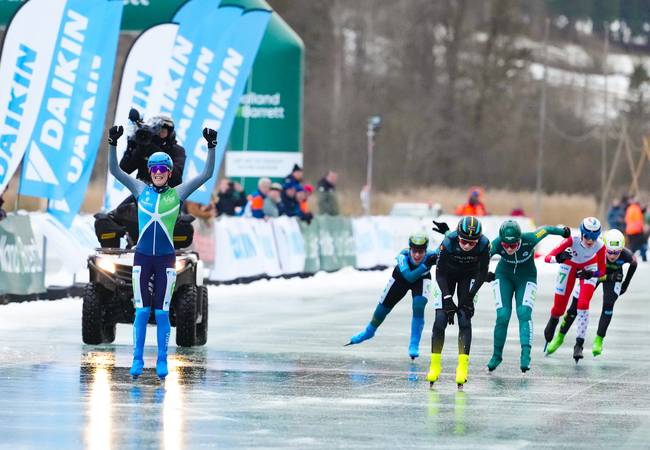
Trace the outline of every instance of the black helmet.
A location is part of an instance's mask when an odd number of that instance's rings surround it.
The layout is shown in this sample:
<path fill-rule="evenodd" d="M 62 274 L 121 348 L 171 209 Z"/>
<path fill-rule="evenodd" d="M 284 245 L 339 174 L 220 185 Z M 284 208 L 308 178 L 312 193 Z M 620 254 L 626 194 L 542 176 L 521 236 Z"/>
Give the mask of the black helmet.
<path fill-rule="evenodd" d="M 460 238 L 465 240 L 474 241 L 479 240 L 482 234 L 482 227 L 480 221 L 476 217 L 472 216 L 464 216 L 459 222 L 457 228 L 457 233 Z"/>

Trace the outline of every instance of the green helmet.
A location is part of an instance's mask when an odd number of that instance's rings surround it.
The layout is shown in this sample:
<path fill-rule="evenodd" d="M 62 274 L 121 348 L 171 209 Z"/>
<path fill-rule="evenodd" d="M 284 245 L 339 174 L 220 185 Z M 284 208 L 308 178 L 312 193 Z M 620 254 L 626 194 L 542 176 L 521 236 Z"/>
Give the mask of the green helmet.
<path fill-rule="evenodd" d="M 409 237 L 409 248 L 413 248 L 422 250 L 426 250 L 428 248 L 429 240 L 428 236 L 423 233 L 415 233 Z"/>
<path fill-rule="evenodd" d="M 510 244 L 520 242 L 522 233 L 519 225 L 516 221 L 512 220 L 506 220 L 501 226 L 499 230 L 499 236 L 501 241 Z"/>

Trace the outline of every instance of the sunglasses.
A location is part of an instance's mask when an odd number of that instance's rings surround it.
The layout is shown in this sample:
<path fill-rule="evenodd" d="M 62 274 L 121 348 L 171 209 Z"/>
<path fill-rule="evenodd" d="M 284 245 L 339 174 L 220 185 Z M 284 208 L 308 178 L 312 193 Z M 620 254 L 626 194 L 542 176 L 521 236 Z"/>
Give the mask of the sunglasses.
<path fill-rule="evenodd" d="M 596 241 L 600 235 L 600 233 L 584 233 L 581 237 L 587 240 Z"/>
<path fill-rule="evenodd" d="M 155 174 L 158 173 L 165 173 L 169 172 L 169 168 L 167 166 L 163 165 L 155 165 L 150 168 L 150 172 Z"/>
<path fill-rule="evenodd" d="M 461 244 L 465 246 L 469 246 L 473 247 L 479 242 L 476 240 L 468 240 L 461 238 L 459 238 L 460 245 Z"/>
<path fill-rule="evenodd" d="M 621 254 L 622 250 L 606 250 L 607 254 L 612 255 L 617 255 Z"/>
<path fill-rule="evenodd" d="M 512 243 L 501 242 L 501 245 L 504 249 L 509 250 L 516 250 L 519 248 L 520 244 L 520 242 Z"/>

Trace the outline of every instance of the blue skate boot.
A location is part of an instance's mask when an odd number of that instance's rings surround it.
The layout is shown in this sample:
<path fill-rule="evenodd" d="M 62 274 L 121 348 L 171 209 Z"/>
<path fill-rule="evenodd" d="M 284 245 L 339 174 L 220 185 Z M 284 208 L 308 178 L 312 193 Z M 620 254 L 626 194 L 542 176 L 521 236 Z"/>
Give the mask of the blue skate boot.
<path fill-rule="evenodd" d="M 163 380 L 168 375 L 167 352 L 171 326 L 170 327 L 169 315 L 168 311 L 155 309 L 155 313 L 157 325 L 157 340 L 158 350 L 156 368 L 156 372 L 159 378 Z"/>
<path fill-rule="evenodd" d="M 150 314 L 150 307 L 145 307 L 141 308 L 136 308 L 133 329 L 134 350 L 132 366 L 129 373 L 135 378 L 139 377 L 142 373 L 144 365 L 143 354 L 146 335 L 147 324 Z"/>

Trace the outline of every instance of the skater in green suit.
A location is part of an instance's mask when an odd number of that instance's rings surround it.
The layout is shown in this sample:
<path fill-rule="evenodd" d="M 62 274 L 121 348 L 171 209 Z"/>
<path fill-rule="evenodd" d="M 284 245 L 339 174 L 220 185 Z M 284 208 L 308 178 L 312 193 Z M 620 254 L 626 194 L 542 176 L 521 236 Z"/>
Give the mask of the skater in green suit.
<path fill-rule="evenodd" d="M 502 354 L 506 339 L 508 325 L 512 312 L 512 299 L 514 295 L 518 320 L 521 348 L 520 367 L 523 373 L 530 369 L 530 357 L 533 333 L 532 318 L 532 312 L 537 290 L 537 272 L 534 260 L 534 250 L 536 245 L 548 235 L 557 235 L 566 238 L 572 233 L 568 227 L 563 228 L 546 226 L 538 229 L 534 232 L 522 233 L 518 223 L 510 219 L 501 225 L 499 232 L 499 237 L 494 240 L 491 249 L 491 256 L 497 254 L 501 257 L 494 274 L 490 273 L 488 280 L 494 280 L 492 284 L 494 293 L 497 317 L 494 332 L 494 349 L 492 358 L 488 363 L 489 372 L 495 370 L 502 361 Z"/>

